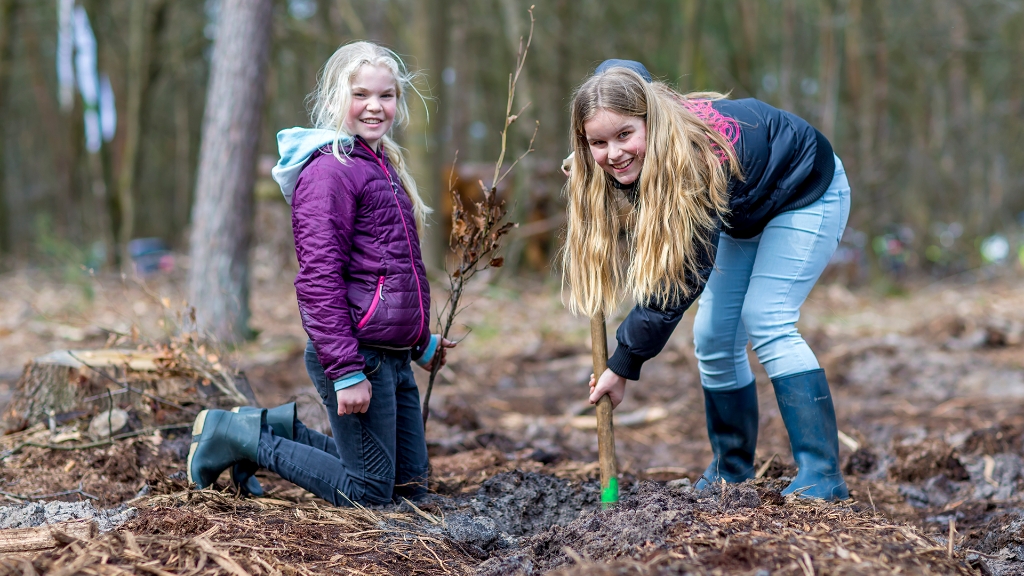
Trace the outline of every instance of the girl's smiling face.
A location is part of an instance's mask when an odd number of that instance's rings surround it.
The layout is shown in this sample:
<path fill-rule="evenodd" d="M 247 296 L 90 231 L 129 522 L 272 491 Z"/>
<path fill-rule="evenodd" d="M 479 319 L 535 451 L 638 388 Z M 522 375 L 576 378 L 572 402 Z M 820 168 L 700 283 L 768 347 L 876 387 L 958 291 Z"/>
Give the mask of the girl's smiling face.
<path fill-rule="evenodd" d="M 366 64 L 360 67 L 352 77 L 351 86 L 351 103 L 344 122 L 345 131 L 354 136 L 360 136 L 376 151 L 381 138 L 390 130 L 395 118 L 397 107 L 397 83 L 390 70 L 384 67 Z"/>
<path fill-rule="evenodd" d="M 600 167 L 623 185 L 631 185 L 639 177 L 646 151 L 646 124 L 644 118 L 632 116 L 624 116 L 606 109 L 599 109 L 596 114 L 584 123 L 584 130 L 590 152 Z"/>

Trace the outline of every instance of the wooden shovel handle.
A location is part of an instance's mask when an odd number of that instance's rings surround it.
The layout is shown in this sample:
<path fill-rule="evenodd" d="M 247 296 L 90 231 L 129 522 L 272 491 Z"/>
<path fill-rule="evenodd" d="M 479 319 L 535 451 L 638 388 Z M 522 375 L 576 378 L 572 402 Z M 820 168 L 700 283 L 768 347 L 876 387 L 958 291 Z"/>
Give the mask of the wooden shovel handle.
<path fill-rule="evenodd" d="M 610 397 L 606 394 L 599 399 L 596 409 L 598 438 L 599 459 L 602 492 L 601 497 L 603 509 L 614 506 L 618 501 L 618 485 L 612 413 L 613 409 Z M 607 368 L 607 338 L 604 316 L 600 313 L 591 319 L 591 328 L 594 377 L 598 380 Z"/>

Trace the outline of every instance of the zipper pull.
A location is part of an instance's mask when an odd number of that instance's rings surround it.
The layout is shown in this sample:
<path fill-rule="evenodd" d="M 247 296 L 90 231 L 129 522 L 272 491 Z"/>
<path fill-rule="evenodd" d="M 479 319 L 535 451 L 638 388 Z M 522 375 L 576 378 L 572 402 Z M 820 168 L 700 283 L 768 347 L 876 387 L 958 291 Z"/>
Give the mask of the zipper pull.
<path fill-rule="evenodd" d="M 378 283 L 378 292 L 379 300 L 383 302 L 385 300 L 383 290 L 384 281 L 384 277 L 381 277 L 381 278 Z"/>

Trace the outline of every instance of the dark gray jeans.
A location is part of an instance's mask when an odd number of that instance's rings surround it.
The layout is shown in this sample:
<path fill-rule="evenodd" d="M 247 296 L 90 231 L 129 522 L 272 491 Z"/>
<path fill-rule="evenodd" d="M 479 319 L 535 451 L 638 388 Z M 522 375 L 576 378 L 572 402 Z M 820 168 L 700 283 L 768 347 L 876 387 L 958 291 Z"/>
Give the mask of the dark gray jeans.
<path fill-rule="evenodd" d="M 268 425 L 262 428 L 258 450 L 258 464 L 337 506 L 382 504 L 404 497 L 412 499 L 426 494 L 428 459 L 418 391 L 411 368 L 409 352 L 360 347 L 366 365 L 364 372 L 372 385 L 372 396 L 368 411 L 364 414 L 338 415 L 337 394 L 324 372 L 311 341 L 305 351 L 306 369 L 327 408 L 334 439 L 311 431 L 297 436 L 294 442 L 274 435 Z M 306 427 L 296 420 L 296 430 Z"/>

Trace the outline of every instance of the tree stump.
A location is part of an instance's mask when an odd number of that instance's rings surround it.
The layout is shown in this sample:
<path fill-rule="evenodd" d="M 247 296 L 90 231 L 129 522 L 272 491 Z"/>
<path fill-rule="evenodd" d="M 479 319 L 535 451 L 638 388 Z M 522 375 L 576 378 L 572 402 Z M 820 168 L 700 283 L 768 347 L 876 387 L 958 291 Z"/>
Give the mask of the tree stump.
<path fill-rule="evenodd" d="M 255 405 L 255 398 L 243 374 L 233 375 L 221 370 L 171 359 L 165 351 L 150 350 L 103 349 L 78 351 L 58 350 L 37 358 L 26 364 L 3 418 L 8 433 L 42 422 L 53 428 L 115 409 L 125 410 L 130 416 L 129 423 L 133 428 L 188 422 L 203 408 L 226 408 L 239 405 Z"/>

